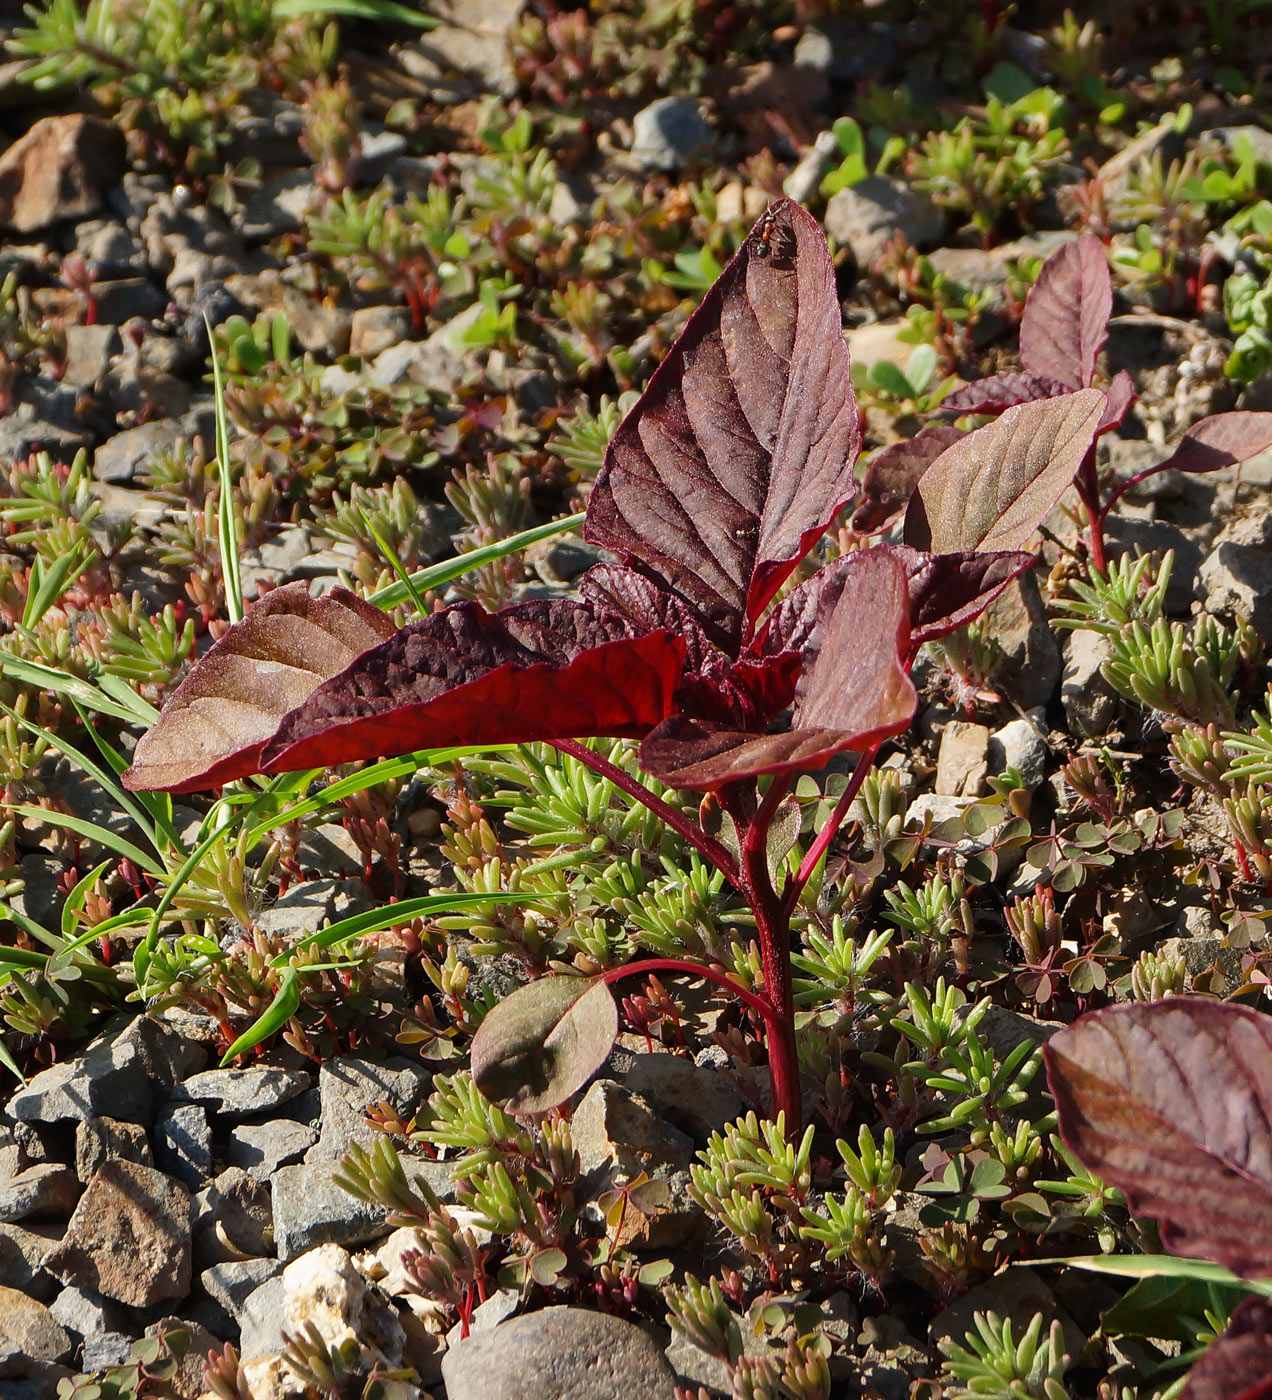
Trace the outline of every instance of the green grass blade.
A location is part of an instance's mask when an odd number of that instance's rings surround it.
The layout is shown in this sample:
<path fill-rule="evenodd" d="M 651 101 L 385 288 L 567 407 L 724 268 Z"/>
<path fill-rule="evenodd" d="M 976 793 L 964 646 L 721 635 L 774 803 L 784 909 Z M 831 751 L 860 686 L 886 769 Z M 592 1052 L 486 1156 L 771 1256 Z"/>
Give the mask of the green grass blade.
<path fill-rule="evenodd" d="M 95 781 L 139 825 L 157 852 L 159 844 L 149 812 L 121 787 L 106 770 L 80 751 L 65 743 L 52 733 L 0 702 L 0 710 L 8 714 L 31 732 L 46 740 L 55 751 L 60 753 Z M 46 813 L 52 825 L 57 823 L 51 820 L 56 817 L 60 820 L 62 814 Z M 72 700 L 78 712 L 84 717 L 81 708 Z M 85 726 L 96 736 L 91 726 Z"/>
<path fill-rule="evenodd" d="M 0 946 L 0 969 L 44 970 L 53 954 L 4 946 Z"/>
<path fill-rule="evenodd" d="M 112 698 L 95 685 L 42 664 L 0 654 L 0 673 L 12 679 L 78 702 L 87 709 L 131 723 L 136 721 L 136 713 Z"/>
<path fill-rule="evenodd" d="M 60 924 L 63 937 L 69 940 L 74 937 L 75 915 L 79 912 L 90 889 L 111 863 L 108 858 L 82 877 L 76 884 L 68 896 L 62 910 Z"/>
<path fill-rule="evenodd" d="M 177 849 L 184 848 L 173 823 L 171 795 L 164 792 L 142 792 L 132 793 L 118 784 L 108 788 L 112 795 L 138 822 L 157 851 L 161 851 L 160 837 Z M 86 730 L 103 758 L 117 778 L 129 768 L 128 761 L 89 722 L 81 707 L 75 705 Z M 79 762 L 81 755 L 77 752 L 66 755 L 74 762 Z"/>
<path fill-rule="evenodd" d="M 366 510 L 360 508 L 359 513 L 366 528 L 373 538 L 383 557 L 397 575 L 401 583 L 407 590 L 420 617 L 428 617 L 429 609 L 416 583 L 375 525 Z"/>
<path fill-rule="evenodd" d="M 1043 1258 L 1021 1261 L 1033 1266 L 1064 1265 L 1099 1274 L 1138 1279 L 1157 1277 L 1188 1279 L 1239 1288 L 1264 1297 L 1272 1297 L 1272 1279 L 1256 1280 L 1244 1279 L 1218 1264 L 1209 1261 L 1164 1254 L 1160 1255 L 1114 1255 Z"/>
<path fill-rule="evenodd" d="M 33 629 L 87 568 L 98 552 L 95 547 L 78 542 L 72 550 L 50 565 L 38 556 L 31 566 L 31 582 L 35 585 L 29 590 L 22 618 L 22 627 Z"/>
<path fill-rule="evenodd" d="M 225 403 L 225 388 L 211 324 L 205 313 L 210 348 L 209 352 L 214 383 L 215 441 L 219 488 L 218 513 L 218 541 L 227 611 L 230 622 L 236 623 L 242 620 L 244 614 L 236 522 L 234 514 L 232 473 L 229 452 L 228 420 Z"/>
<path fill-rule="evenodd" d="M 504 540 L 428 567 L 409 576 L 419 591 L 440 587 L 473 570 L 506 557 L 532 544 L 581 527 L 584 517 L 581 513 L 523 531 Z M 404 583 L 397 582 L 372 595 L 368 601 L 386 610 L 407 601 L 410 595 Z"/>
<path fill-rule="evenodd" d="M 284 973 L 271 1003 L 256 1021 L 227 1049 L 220 1062 L 221 1067 L 225 1067 L 240 1055 L 248 1052 L 283 1028 L 300 1007 L 300 993 L 296 970 L 289 967 Z"/>
<path fill-rule="evenodd" d="M 132 843 L 94 822 L 62 813 L 52 813 L 43 808 L 25 805 L 12 805 L 8 810 L 17 814 L 34 818 L 52 826 L 61 827 L 93 840 L 129 860 L 152 875 L 159 876 L 164 872 L 158 863 Z"/>
<path fill-rule="evenodd" d="M 436 18 L 391 0 L 275 0 L 272 10 L 273 16 L 286 18 L 309 15 L 333 15 L 341 17 L 377 21 L 393 21 L 424 29 L 434 28 L 439 22 Z"/>
<path fill-rule="evenodd" d="M 22 1072 L 4 1044 L 0 1039 L 0 1063 L 12 1073 L 17 1081 L 24 1086 L 28 1083 L 27 1077 Z"/>
<path fill-rule="evenodd" d="M 348 796 L 371 787 L 378 783 L 413 774 L 423 767 L 434 767 L 477 753 L 511 752 L 518 745 L 500 744 L 487 746 L 458 746 L 434 750 L 425 750 L 378 761 L 355 773 L 339 780 L 293 806 L 283 808 L 250 828 L 248 834 L 255 839 L 282 825 L 310 816 Z M 311 779 L 324 770 L 310 770 L 306 777 Z"/>
<path fill-rule="evenodd" d="M 306 946 L 328 949 L 365 933 L 409 922 L 416 917 L 482 906 L 489 903 L 533 904 L 547 897 L 515 892 L 470 894 L 464 893 L 423 896 L 361 913 L 328 926 L 306 941 Z M 291 954 L 290 950 L 273 959 L 273 966 L 281 965 Z"/>
<path fill-rule="evenodd" d="M 102 672 L 97 678 L 97 682 L 101 689 L 121 704 L 133 710 L 138 723 L 145 725 L 153 724 L 159 715 L 159 710 L 135 692 L 125 679 L 107 672 Z"/>

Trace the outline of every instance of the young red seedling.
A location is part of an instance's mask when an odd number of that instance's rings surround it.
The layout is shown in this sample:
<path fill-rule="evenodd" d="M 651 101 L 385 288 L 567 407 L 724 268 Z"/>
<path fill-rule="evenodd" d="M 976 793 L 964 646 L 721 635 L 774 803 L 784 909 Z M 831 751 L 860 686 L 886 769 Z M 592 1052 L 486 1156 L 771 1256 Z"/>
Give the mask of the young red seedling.
<path fill-rule="evenodd" d="M 1026 301 L 1020 329 L 1021 371 L 992 376 L 957 390 L 941 401 L 941 412 L 998 415 L 1015 406 L 1065 395 L 1096 384 L 1098 356 L 1107 338 L 1113 295 L 1105 247 L 1095 235 L 1085 234 L 1060 248 L 1044 265 Z M 1118 483 L 1106 496 L 1102 496 L 1094 440 L 1079 463 L 1073 483 L 1087 516 L 1089 548 L 1092 566 L 1104 575 L 1108 569 L 1103 523 L 1123 495 L 1146 479 L 1170 468 L 1195 475 L 1243 462 L 1272 445 L 1272 413 L 1244 412 L 1211 415 L 1189 428 L 1170 457 Z M 862 533 L 876 530 L 904 506 L 925 470 L 960 430 L 939 422 L 879 454 L 868 469 L 853 526 Z M 1128 372 L 1120 369 L 1107 386 L 1107 402 L 1098 427 L 1096 438 L 1119 427 L 1138 398 Z"/>
<path fill-rule="evenodd" d="M 312 769 L 435 747 L 543 740 L 576 757 L 657 814 L 739 891 L 753 912 L 763 959 L 764 989 L 755 993 L 696 963 L 660 957 L 613 970 L 597 981 L 535 982 L 497 1005 L 472 1042 L 473 1076 L 486 1091 L 524 1112 L 545 1111 L 569 1098 L 605 1059 L 618 1024 L 608 984 L 626 976 L 680 970 L 719 981 L 760 1016 L 766 1029 L 774 1110 L 794 1134 L 802 1120 L 790 966 L 790 915 L 829 846 L 881 744 L 910 724 L 917 700 L 908 673 L 920 647 L 973 619 L 1034 557 L 1022 551 L 1089 451 L 1107 402 L 1095 388 L 1012 407 L 990 426 L 959 438 L 926 469 L 907 511 L 902 544 L 879 544 L 837 559 L 779 598 L 781 587 L 853 496 L 859 424 L 830 255 L 816 220 L 787 199 L 766 213 L 702 302 L 612 441 L 588 507 L 584 534 L 622 561 L 595 565 L 582 580 L 579 598 L 527 602 L 493 614 L 462 603 L 395 631 L 374 608 L 342 589 L 315 600 L 298 584 L 269 593 L 197 663 L 137 749 L 127 786 L 190 792 L 257 773 Z M 796 870 L 790 870 L 789 791 L 796 778 L 848 750 L 859 754 L 853 780 Z M 710 793 L 719 822 L 710 832 L 578 740 L 595 735 L 640 738 L 639 765 L 665 785 Z"/>

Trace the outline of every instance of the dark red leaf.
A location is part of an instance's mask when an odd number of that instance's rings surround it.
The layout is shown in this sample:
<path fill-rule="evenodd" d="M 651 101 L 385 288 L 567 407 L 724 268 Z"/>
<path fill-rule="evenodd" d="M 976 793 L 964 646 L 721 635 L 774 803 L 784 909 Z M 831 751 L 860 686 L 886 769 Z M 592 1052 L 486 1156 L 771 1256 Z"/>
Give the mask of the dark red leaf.
<path fill-rule="evenodd" d="M 580 590 L 585 601 L 598 611 L 614 613 L 630 620 L 637 634 L 662 628 L 683 640 L 686 651 L 683 678 L 675 697 L 676 709 L 687 717 L 752 730 L 762 730 L 792 702 L 803 659 L 802 655 L 746 656 L 736 663 L 710 641 L 699 624 L 694 610 L 678 596 L 666 592 L 644 575 L 621 565 L 601 564 L 591 569 L 582 581 Z"/>
<path fill-rule="evenodd" d="M 1026 301 L 1020 329 L 1020 349 L 1023 368 L 1030 373 L 1053 377 L 1072 389 L 1089 387 L 1093 380 L 1097 357 L 1107 335 L 1107 324 L 1112 308 L 1112 288 L 1104 246 L 1094 235 L 1086 234 L 1060 248 L 1044 265 Z"/>
<path fill-rule="evenodd" d="M 946 396 L 941 403 L 941 409 L 960 413 L 997 414 L 1014 405 L 1057 396 L 1070 392 L 1072 387 L 1049 375 L 1024 372 L 1016 372 L 996 375 L 968 384 Z"/>
<path fill-rule="evenodd" d="M 1186 431 L 1170 458 L 1160 464 L 1157 470 L 1173 469 L 1187 473 L 1205 473 L 1241 463 L 1272 446 L 1272 412 L 1239 411 L 1213 415 L 1202 419 Z"/>
<path fill-rule="evenodd" d="M 471 1042 L 471 1073 L 476 1086 L 487 1098 L 514 1113 L 535 1114 L 547 1112 L 564 1102 L 586 1083 L 608 1057 L 618 1030 L 617 1006 L 604 980 L 589 981 L 576 977 L 549 977 L 524 985 L 496 1004 L 483 1020 Z"/>
<path fill-rule="evenodd" d="M 461 604 L 407 626 L 315 692 L 303 706 L 287 715 L 262 756 L 267 771 L 278 772 L 383 757 L 434 746 L 645 734 L 673 711 L 672 696 L 681 674 L 685 641 L 662 630 L 639 636 L 624 618 L 598 615 L 587 606 L 563 600 L 529 602 L 492 616 L 474 604 Z"/>
<path fill-rule="evenodd" d="M 1024 552 L 943 554 L 933 555 L 898 545 L 897 550 L 906 563 L 911 606 L 910 622 L 912 649 L 945 636 L 979 616 L 1013 579 L 1033 564 L 1035 556 Z"/>
<path fill-rule="evenodd" d="M 358 656 L 394 634 L 394 624 L 385 614 L 346 589 L 336 588 L 323 597 L 310 597 L 306 583 L 295 583 L 268 593 L 201 658 L 169 699 L 158 720 L 138 742 L 132 764 L 121 780 L 130 790 L 165 790 L 180 793 L 210 788 L 259 771 L 261 751 L 287 711 L 303 703 L 318 686 L 347 667 Z"/>
<path fill-rule="evenodd" d="M 929 465 L 948 447 L 963 436 L 963 429 L 937 422 L 924 427 L 913 437 L 890 445 L 877 454 L 868 467 L 862 483 L 858 506 L 852 518 L 852 530 L 864 534 L 879 530 L 906 506 L 920 477 Z"/>
<path fill-rule="evenodd" d="M 1178 1400 L 1272 1400 L 1272 1303 L 1261 1297 L 1248 1297 L 1236 1308 L 1225 1330 L 1193 1366 Z"/>
<path fill-rule="evenodd" d="M 676 718 L 650 734 L 641 747 L 640 764 L 668 785 L 709 790 L 735 780 L 760 774 L 815 769 L 845 749 L 862 749 L 904 729 L 912 718 L 917 698 L 903 662 L 909 642 L 908 607 L 904 564 L 890 549 L 878 548 L 849 555 L 821 575 L 815 618 L 807 639 L 805 666 L 797 687 L 790 732 L 763 736 Z"/>
<path fill-rule="evenodd" d="M 641 564 L 692 604 L 713 640 L 735 656 L 748 628 L 854 490 L 853 466 L 860 447 L 857 417 L 834 273 L 823 233 L 811 215 L 786 198 L 772 206 L 712 287 L 615 435 L 590 498 L 584 536 Z"/>
<path fill-rule="evenodd" d="M 1272 1018 L 1247 1008 L 1189 997 L 1175 997 L 1159 1003 L 1118 1006 L 1088 1015 L 1051 1037 L 1044 1052 L 1062 1138 L 1087 1166 L 1125 1193 L 1132 1211 L 1160 1219 L 1163 1242 L 1174 1252 L 1216 1262 L 1238 1274 L 1263 1278 L 1272 1268 Z"/>
<path fill-rule="evenodd" d="M 1093 439 L 1106 399 L 1100 390 L 1086 389 L 1062 397 L 1032 402 L 1008 409 L 996 421 L 962 437 L 942 454 L 921 477 L 906 514 L 904 537 L 907 545 L 934 553 L 1019 550 L 1030 541 L 1038 525 L 1072 481 Z"/>
<path fill-rule="evenodd" d="M 1133 382 L 1128 372 L 1122 369 L 1113 378 L 1106 391 L 1107 401 L 1097 430 L 1098 434 L 1103 434 L 1121 425 L 1130 409 L 1139 397 L 1134 388 Z"/>

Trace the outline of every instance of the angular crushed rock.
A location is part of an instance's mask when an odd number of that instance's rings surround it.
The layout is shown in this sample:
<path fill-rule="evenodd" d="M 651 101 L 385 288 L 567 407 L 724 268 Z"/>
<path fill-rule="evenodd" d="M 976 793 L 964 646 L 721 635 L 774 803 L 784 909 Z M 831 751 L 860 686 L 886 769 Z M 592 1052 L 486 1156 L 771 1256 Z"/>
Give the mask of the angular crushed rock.
<path fill-rule="evenodd" d="M 108 1116 L 122 1121 L 148 1125 L 152 1120 L 156 1096 L 165 1096 L 184 1075 L 187 1052 L 179 1037 L 153 1020 L 142 1017 L 112 1028 L 90 1045 L 84 1055 L 40 1072 L 10 1099 L 5 1110 L 13 1118 L 23 1122 L 52 1123 Z"/>
<path fill-rule="evenodd" d="M 409 1114 L 428 1091 L 432 1077 L 422 1067 L 401 1059 L 375 1063 L 349 1057 L 338 1057 L 323 1063 L 318 1074 L 321 1112 L 319 1141 L 306 1154 L 306 1163 L 334 1162 L 355 1142 L 370 1146 L 378 1135 L 366 1122 L 366 1108 L 384 1100 L 403 1115 Z"/>
<path fill-rule="evenodd" d="M 387 1233 L 386 1212 L 382 1206 L 359 1200 L 336 1185 L 332 1178 L 332 1162 L 317 1162 L 281 1168 L 271 1182 L 275 1249 L 280 1260 L 292 1260 L 318 1245 L 332 1243 L 345 1245 L 368 1242 Z"/>
<path fill-rule="evenodd" d="M 238 1167 L 228 1167 L 194 1197 L 193 1205 L 196 1246 L 204 1265 L 267 1254 L 272 1250 L 273 1226 L 269 1187 Z"/>
<path fill-rule="evenodd" d="M 312 1079 L 306 1072 L 268 1066 L 258 1066 L 242 1069 L 212 1069 L 190 1076 L 171 1093 L 174 1102 L 198 1102 L 207 1104 L 216 1112 L 238 1116 L 262 1113 L 280 1106 L 310 1087 Z"/>
<path fill-rule="evenodd" d="M 220 1305 L 235 1322 L 240 1322 L 246 1301 L 251 1294 L 280 1273 L 284 1265 L 283 1261 L 271 1258 L 254 1258 L 224 1262 L 212 1266 L 200 1273 L 200 1282 L 207 1295 Z"/>
<path fill-rule="evenodd" d="M 160 1169 L 175 1177 L 192 1190 L 199 1190 L 212 1172 L 212 1136 L 205 1109 L 198 1104 L 169 1104 L 157 1114 L 153 1134 L 157 1163 Z"/>
<path fill-rule="evenodd" d="M 636 1325 L 613 1316 L 571 1307 L 553 1307 L 506 1322 L 490 1331 L 475 1334 L 447 1351 L 441 1366 L 449 1400 L 672 1400 L 676 1378 L 658 1343 Z"/>
<path fill-rule="evenodd" d="M 154 1166 L 150 1144 L 144 1129 L 136 1124 L 120 1122 L 110 1118 L 88 1118 L 76 1125 L 75 1170 L 80 1181 L 86 1184 L 107 1160 L 120 1159 L 147 1166 Z"/>
<path fill-rule="evenodd" d="M 317 1141 L 318 1133 L 312 1126 L 283 1119 L 240 1125 L 232 1130 L 225 1152 L 225 1159 L 228 1165 L 245 1169 L 259 1180 L 268 1181 L 279 1167 L 296 1164 Z"/>
<path fill-rule="evenodd" d="M 73 1214 L 63 1241 L 48 1259 L 46 1267 L 64 1281 L 136 1307 L 149 1307 L 164 1299 L 184 1297 L 190 1290 L 192 1265 L 190 1196 L 182 1185 L 157 1170 L 128 1162 L 112 1161 L 103 1165 L 91 1180 Z"/>
<path fill-rule="evenodd" d="M 41 1163 L 9 1177 L 0 1179 L 0 1222 L 8 1223 L 26 1219 L 66 1219 L 71 1213 L 80 1194 L 80 1183 L 72 1169 L 52 1163 Z"/>
<path fill-rule="evenodd" d="M 37 231 L 63 219 L 91 215 L 101 207 L 106 189 L 119 181 L 124 171 L 125 145 L 120 129 L 99 118 L 80 113 L 42 118 L 0 156 L 0 225 L 22 233 Z"/>
<path fill-rule="evenodd" d="M 34 1362 L 59 1362 L 68 1357 L 72 1348 L 71 1338 L 45 1305 L 30 1298 L 15 1289 L 0 1286 L 0 1377 L 29 1374 L 27 1367 Z"/>

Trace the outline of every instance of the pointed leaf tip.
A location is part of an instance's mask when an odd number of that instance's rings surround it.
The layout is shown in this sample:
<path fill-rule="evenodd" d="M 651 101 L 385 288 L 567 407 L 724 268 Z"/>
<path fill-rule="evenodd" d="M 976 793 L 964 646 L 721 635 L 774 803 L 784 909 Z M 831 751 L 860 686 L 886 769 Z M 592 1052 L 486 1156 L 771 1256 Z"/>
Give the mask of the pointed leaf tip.
<path fill-rule="evenodd" d="M 395 632 L 394 623 L 383 613 L 348 590 L 337 587 L 323 597 L 310 597 L 306 583 L 296 583 L 270 591 L 198 661 L 168 700 L 157 721 L 138 742 L 132 764 L 122 777 L 124 787 L 136 791 L 159 790 L 181 793 L 210 788 L 259 771 L 261 751 L 287 712 L 301 704 L 325 681 Z"/>
<path fill-rule="evenodd" d="M 714 284 L 613 438 L 590 499 L 584 537 L 642 565 L 692 604 L 713 640 L 736 656 L 741 639 L 794 567 L 854 493 L 853 467 L 861 443 L 833 268 L 823 232 L 814 218 L 787 198 L 772 205 Z"/>
<path fill-rule="evenodd" d="M 618 1009 L 606 982 L 570 977 L 546 977 L 519 988 L 487 1013 L 471 1043 L 471 1071 L 475 1084 L 488 1099 L 511 1112 L 521 1114 L 543 1114 L 565 1102 L 592 1077 L 608 1057 L 618 1030 Z"/>
<path fill-rule="evenodd" d="M 1095 437 L 1107 398 L 1101 390 L 1085 389 L 1059 397 L 1029 402 L 1007 409 L 996 421 L 968 434 L 945 450 L 922 475 L 905 516 L 905 544 L 935 554 L 1014 551 L 1027 546 L 1039 524 L 1072 481 Z"/>

